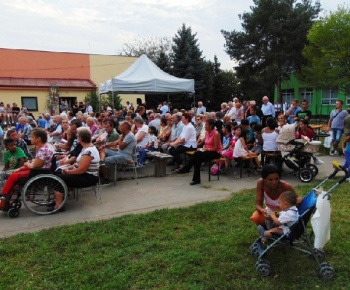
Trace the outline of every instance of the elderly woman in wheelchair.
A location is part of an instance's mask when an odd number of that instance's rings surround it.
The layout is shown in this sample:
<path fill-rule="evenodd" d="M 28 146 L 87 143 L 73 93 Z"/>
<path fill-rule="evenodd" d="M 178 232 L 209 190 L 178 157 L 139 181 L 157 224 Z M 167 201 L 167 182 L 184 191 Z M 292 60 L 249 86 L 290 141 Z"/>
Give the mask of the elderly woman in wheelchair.
<path fill-rule="evenodd" d="M 92 186 L 98 184 L 99 155 L 97 150 L 91 142 L 91 132 L 86 128 L 79 128 L 78 133 L 78 138 L 83 147 L 75 165 L 63 168 L 55 172 L 56 166 L 56 160 L 53 147 L 47 143 L 47 133 L 42 129 L 36 129 L 32 130 L 32 141 L 37 148 L 37 153 L 35 158 L 32 163 L 27 163 L 15 172 L 11 174 L 4 187 L 0 199 L 0 210 L 7 212 L 10 217 L 18 217 L 21 205 L 20 196 L 22 197 L 22 201 L 29 210 L 37 214 L 46 215 L 62 210 L 68 197 L 68 187 L 80 188 Z M 13 194 L 18 196 L 12 199 Z"/>

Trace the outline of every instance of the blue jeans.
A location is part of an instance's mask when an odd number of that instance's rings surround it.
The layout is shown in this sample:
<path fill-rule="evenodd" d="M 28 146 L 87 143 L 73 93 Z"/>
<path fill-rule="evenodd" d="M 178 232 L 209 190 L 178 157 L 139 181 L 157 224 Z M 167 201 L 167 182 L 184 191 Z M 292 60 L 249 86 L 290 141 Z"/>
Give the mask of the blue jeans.
<path fill-rule="evenodd" d="M 146 156 L 147 152 L 151 151 L 155 151 L 157 149 L 153 147 L 150 147 L 146 149 L 142 149 L 139 151 L 140 157 L 138 163 L 141 164 L 143 164 L 146 158 Z"/>
<path fill-rule="evenodd" d="M 341 129 L 332 129 L 332 140 L 333 144 L 335 141 L 338 145 L 339 144 L 343 133 L 343 130 Z"/>

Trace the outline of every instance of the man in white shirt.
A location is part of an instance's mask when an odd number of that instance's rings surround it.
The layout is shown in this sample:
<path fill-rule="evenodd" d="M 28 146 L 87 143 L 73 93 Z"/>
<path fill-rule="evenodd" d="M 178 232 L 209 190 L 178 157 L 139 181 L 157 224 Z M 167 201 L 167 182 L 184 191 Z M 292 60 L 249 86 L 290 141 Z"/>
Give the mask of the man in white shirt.
<path fill-rule="evenodd" d="M 197 113 L 198 114 L 202 114 L 206 113 L 206 107 L 204 107 L 202 102 L 200 102 L 202 101 L 198 102 L 198 106 L 196 114 Z"/>
<path fill-rule="evenodd" d="M 93 110 L 92 106 L 88 103 L 86 103 L 86 106 L 85 113 L 91 114 L 89 113 L 93 112 Z"/>
<path fill-rule="evenodd" d="M 262 125 L 264 127 L 266 127 L 266 122 L 267 118 L 271 117 L 275 117 L 275 113 L 274 106 L 270 101 L 269 103 L 269 98 L 266 96 L 264 96 L 262 100 L 263 103 L 261 108 L 262 114 L 263 112 Z"/>
<path fill-rule="evenodd" d="M 196 132 L 194 127 L 191 122 L 191 117 L 190 113 L 185 113 L 182 117 L 182 122 L 184 126 L 180 135 L 176 140 L 170 143 L 171 148 L 169 150 L 169 154 L 173 156 L 174 158 L 174 163 L 177 164 L 179 169 L 183 168 L 183 163 L 180 154 L 197 148 L 196 136 Z"/>
<path fill-rule="evenodd" d="M 229 109 L 226 113 L 225 115 L 230 117 L 231 121 L 235 118 L 234 117 L 236 110 L 235 106 L 234 106 L 232 101 L 228 102 L 228 104 Z"/>

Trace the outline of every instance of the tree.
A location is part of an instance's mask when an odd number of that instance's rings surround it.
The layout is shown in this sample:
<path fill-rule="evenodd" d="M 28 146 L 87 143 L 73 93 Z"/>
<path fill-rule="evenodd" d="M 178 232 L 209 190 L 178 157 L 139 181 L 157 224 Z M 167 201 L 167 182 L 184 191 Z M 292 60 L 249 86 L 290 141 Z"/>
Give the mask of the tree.
<path fill-rule="evenodd" d="M 225 48 L 230 57 L 238 62 L 240 67 L 248 66 L 251 69 L 245 68 L 241 71 L 250 71 L 255 73 L 258 79 L 264 79 L 269 82 L 271 89 L 276 85 L 279 99 L 281 99 L 281 81 L 289 76 L 290 72 L 300 70 L 304 60 L 301 53 L 303 48 L 307 41 L 306 37 L 308 31 L 311 27 L 314 20 L 320 11 L 320 5 L 318 1 L 313 7 L 311 0 L 302 0 L 300 3 L 295 0 L 254 0 L 255 6 L 251 6 L 251 12 L 246 12 L 239 16 L 242 21 L 242 25 L 243 31 L 221 31 L 226 41 Z"/>
<path fill-rule="evenodd" d="M 318 89 L 327 89 L 342 90 L 350 92 L 350 9 L 343 6 L 339 6 L 337 12 L 331 12 L 324 18 L 314 23 L 310 30 L 307 38 L 310 43 L 304 47 L 303 54 L 307 60 L 307 64 L 303 68 L 302 72 L 303 80 L 310 85 Z"/>
<path fill-rule="evenodd" d="M 204 87 L 203 78 L 206 67 L 202 56 L 202 52 L 199 47 L 198 41 L 196 37 L 196 33 L 192 35 L 192 29 L 183 24 L 173 39 L 174 44 L 172 45 L 173 53 L 171 54 L 172 62 L 172 71 L 173 75 L 182 78 L 195 79 L 195 85 L 196 99 L 202 98 L 204 93 L 203 91 Z M 184 103 L 185 99 L 181 98 L 178 100 L 180 105 Z"/>
<path fill-rule="evenodd" d="M 98 112 L 100 111 L 99 102 L 99 96 L 96 91 L 96 90 L 97 89 L 91 91 L 91 92 L 87 94 L 84 100 L 85 103 L 89 103 L 93 108 L 94 112 Z"/>
<path fill-rule="evenodd" d="M 162 52 L 164 55 L 169 56 L 172 52 L 172 41 L 170 37 L 164 36 L 150 36 L 148 37 L 140 38 L 136 38 L 130 42 L 126 42 L 122 45 L 121 54 L 127 56 L 138 57 L 142 55 L 142 54 L 146 54 L 152 61 L 156 63 L 158 58 L 159 58 Z"/>

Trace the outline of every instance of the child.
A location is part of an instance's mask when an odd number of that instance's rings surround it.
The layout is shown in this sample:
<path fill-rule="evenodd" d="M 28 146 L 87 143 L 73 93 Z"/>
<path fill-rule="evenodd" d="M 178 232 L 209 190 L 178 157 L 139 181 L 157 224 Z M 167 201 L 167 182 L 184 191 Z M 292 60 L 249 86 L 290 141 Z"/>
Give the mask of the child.
<path fill-rule="evenodd" d="M 297 200 L 297 196 L 294 192 L 290 191 L 286 191 L 281 194 L 279 198 L 281 211 L 278 217 L 276 215 L 272 210 L 269 214 L 270 218 L 274 224 L 279 226 L 266 231 L 263 226 L 259 225 L 257 228 L 262 237 L 262 242 L 266 242 L 268 237 L 271 237 L 273 232 L 288 234 L 290 231 L 290 227 L 293 223 L 297 221 L 299 216 L 298 210 L 296 206 Z"/>
<path fill-rule="evenodd" d="M 229 146 L 227 150 L 223 153 L 223 157 L 225 158 L 225 168 L 221 170 L 223 173 L 226 172 L 231 164 L 231 160 L 233 160 L 233 152 L 235 145 L 236 141 L 240 138 L 241 132 L 241 126 L 237 125 L 234 128 L 234 133 L 232 137 L 231 136 L 231 141 Z"/>
<path fill-rule="evenodd" d="M 240 158 L 244 156 L 250 156 L 254 157 L 255 162 L 258 167 L 257 170 L 261 171 L 261 164 L 259 160 L 258 159 L 258 154 L 250 151 L 249 150 L 246 143 L 249 139 L 250 134 L 249 130 L 245 129 L 242 129 L 241 135 L 239 139 L 236 141 L 233 153 L 233 156 L 235 159 Z"/>
<path fill-rule="evenodd" d="M 13 139 L 9 138 L 4 140 L 4 144 L 7 151 L 4 153 L 3 160 L 2 160 L 5 165 L 3 169 L 0 173 L 0 182 L 3 183 L 9 176 L 13 170 L 22 167 L 26 159 L 26 155 L 22 149 L 16 146 L 16 141 Z"/>
<path fill-rule="evenodd" d="M 32 160 L 32 156 L 25 141 L 19 137 L 18 133 L 13 129 L 7 131 L 7 137 L 14 140 L 16 144 L 17 147 L 21 148 L 24 152 L 28 159 L 28 160 Z"/>
<path fill-rule="evenodd" d="M 255 123 L 260 124 L 260 118 L 256 115 L 257 111 L 257 110 L 256 106 L 254 106 L 250 108 L 250 116 L 247 118 L 250 125 L 252 124 L 250 123 L 257 122 Z"/>
<path fill-rule="evenodd" d="M 23 103 L 22 105 L 21 112 L 26 115 L 28 113 L 28 109 L 26 105 L 26 104 Z"/>
<path fill-rule="evenodd" d="M 137 166 L 140 167 L 144 165 L 145 160 L 147 152 L 152 151 L 154 151 L 158 149 L 157 136 L 157 130 L 154 126 L 150 126 L 148 130 L 149 135 L 149 139 L 147 145 L 146 145 L 139 150 L 140 158 Z"/>
<path fill-rule="evenodd" d="M 257 124 L 253 126 L 253 128 L 255 139 L 256 140 L 255 145 L 252 151 L 258 154 L 262 154 L 261 153 L 263 149 L 263 145 L 262 132 L 263 126 L 261 124 Z"/>
<path fill-rule="evenodd" d="M 231 132 L 231 128 L 230 124 L 224 124 L 222 128 L 223 137 L 222 144 L 222 154 L 228 150 L 231 142 L 231 136 L 232 138 Z"/>
<path fill-rule="evenodd" d="M 348 181 L 350 182 L 350 148 L 350 133 L 348 133 L 345 138 L 342 144 L 342 149 L 346 160 L 342 167 L 345 167 L 348 171 Z"/>

